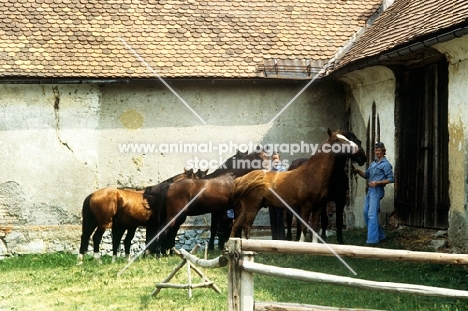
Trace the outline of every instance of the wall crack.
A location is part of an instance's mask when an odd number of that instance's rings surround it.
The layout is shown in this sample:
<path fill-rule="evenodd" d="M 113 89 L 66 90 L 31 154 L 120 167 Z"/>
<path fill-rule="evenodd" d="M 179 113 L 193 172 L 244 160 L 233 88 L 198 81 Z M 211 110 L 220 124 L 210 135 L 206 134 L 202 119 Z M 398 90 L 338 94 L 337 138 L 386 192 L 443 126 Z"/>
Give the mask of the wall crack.
<path fill-rule="evenodd" d="M 62 139 L 60 135 L 60 112 L 59 114 L 60 106 L 60 93 L 57 85 L 52 88 L 54 96 L 54 107 L 55 123 L 55 127 L 57 138 L 62 145 L 64 146 L 75 156 L 73 149 L 69 146 L 67 142 Z"/>

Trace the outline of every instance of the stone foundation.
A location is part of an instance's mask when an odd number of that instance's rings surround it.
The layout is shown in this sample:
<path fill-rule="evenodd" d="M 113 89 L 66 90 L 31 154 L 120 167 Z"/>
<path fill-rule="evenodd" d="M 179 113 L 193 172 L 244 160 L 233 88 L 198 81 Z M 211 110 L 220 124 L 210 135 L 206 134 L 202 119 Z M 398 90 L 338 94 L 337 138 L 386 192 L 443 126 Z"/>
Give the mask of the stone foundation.
<path fill-rule="evenodd" d="M 0 259 L 13 255 L 24 254 L 36 254 L 62 252 L 77 254 L 80 246 L 81 226 L 73 225 L 62 225 L 58 226 L 18 226 L 0 227 Z M 190 250 L 197 244 L 204 246 L 208 241 L 210 236 L 210 231 L 208 227 L 181 227 L 176 238 L 176 248 Z M 131 252 L 132 257 L 144 249 L 146 233 L 145 229 L 139 227 L 132 241 Z M 104 235 L 100 247 L 101 255 L 112 255 L 112 241 L 111 230 L 107 230 Z M 124 256 L 124 248 L 123 244 L 124 234 L 119 252 L 119 256 Z M 92 240 L 90 240 L 88 254 L 92 254 L 93 250 Z M 217 244 L 217 239 L 214 243 Z"/>

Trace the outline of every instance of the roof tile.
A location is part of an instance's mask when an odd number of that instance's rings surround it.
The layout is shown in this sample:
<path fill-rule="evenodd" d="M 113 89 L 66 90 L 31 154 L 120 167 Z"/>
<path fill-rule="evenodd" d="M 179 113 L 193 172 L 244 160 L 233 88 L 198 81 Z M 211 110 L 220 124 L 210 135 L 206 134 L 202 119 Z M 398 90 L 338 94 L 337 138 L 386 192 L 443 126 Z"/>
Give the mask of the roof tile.
<path fill-rule="evenodd" d="M 119 39 L 123 39 L 161 75 L 167 77 L 257 77 L 256 65 L 267 58 L 326 60 L 332 57 L 338 47 L 343 46 L 352 35 L 378 7 L 380 0 L 333 1 L 327 0 L 272 2 L 268 0 L 245 1 L 237 0 L 230 1 L 176 0 L 166 1 L 90 0 L 7 0 L 0 8 L 4 19 L 0 27 L 0 52 L 8 53 L 9 57 L 0 58 L 0 76 L 75 77 L 103 78 L 110 77 L 121 77 L 136 78 L 153 77 L 153 73 L 132 54 Z"/>
<path fill-rule="evenodd" d="M 371 27 L 360 37 L 358 41 L 341 60 L 338 67 L 342 67 L 347 64 L 377 55 L 381 52 L 397 48 L 424 36 L 436 33 L 442 29 L 458 25 L 465 24 L 468 22 L 468 3 L 464 0 L 395 0 L 395 2 L 375 20 Z"/>

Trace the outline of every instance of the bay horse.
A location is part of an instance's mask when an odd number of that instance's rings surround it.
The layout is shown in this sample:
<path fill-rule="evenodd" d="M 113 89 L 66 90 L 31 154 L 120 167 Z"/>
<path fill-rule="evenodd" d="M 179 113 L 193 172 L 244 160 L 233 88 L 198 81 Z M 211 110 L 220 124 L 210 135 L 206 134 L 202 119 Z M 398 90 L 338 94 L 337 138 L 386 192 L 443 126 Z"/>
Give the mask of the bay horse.
<path fill-rule="evenodd" d="M 163 206 L 165 222 L 161 222 L 157 230 L 160 232 L 168 223 L 172 223 L 161 234 L 158 240 L 163 255 L 175 245 L 175 238 L 180 225 L 185 222 L 187 216 L 194 216 L 211 213 L 211 229 L 210 244 L 214 245 L 214 239 L 218 230 L 218 225 L 221 224 L 223 230 L 231 232 L 228 222 L 220 222 L 220 218 L 223 218 L 228 210 L 233 208 L 230 199 L 232 185 L 236 176 L 241 176 L 255 169 L 262 168 L 266 153 L 262 150 L 249 153 L 237 151 L 236 154 L 224 162 L 217 170 L 201 179 L 182 180 L 167 187 L 167 192 L 161 191 L 157 200 Z M 176 219 L 173 218 L 198 194 L 201 189 L 205 189 L 203 193 Z M 220 238 L 221 244 L 225 242 L 230 234 L 226 234 L 224 238 Z"/>
<path fill-rule="evenodd" d="M 335 167 L 344 168 L 347 157 L 364 157 L 365 153 L 358 145 L 338 132 L 332 132 L 328 129 L 328 138 L 307 161 L 307 163 L 291 171 L 281 172 L 257 170 L 249 173 L 235 180 L 233 191 L 233 200 L 240 202 L 236 205 L 236 219 L 233 226 L 233 232 L 242 226 L 246 238 L 250 239 L 250 228 L 258 212 L 262 206 L 274 206 L 278 208 L 287 209 L 283 202 L 292 207 L 297 207 L 300 211 L 302 219 L 307 219 L 312 212 L 312 229 L 317 233 L 319 224 L 319 213 L 329 194 L 329 183 Z M 307 228 L 303 223 L 301 227 L 304 238 L 307 232 Z"/>
<path fill-rule="evenodd" d="M 331 201 L 335 202 L 336 210 L 336 220 L 337 240 L 339 244 L 344 244 L 343 233 L 342 234 L 344 208 L 348 199 L 349 183 L 349 179 L 345 167 L 335 166 L 330 179 L 329 188 L 329 192 L 327 202 L 322 207 L 320 217 L 320 222 L 322 231 L 321 236 L 324 241 L 326 240 L 326 230 L 328 227 L 330 212 L 328 209 L 329 205 L 328 202 Z M 362 150 L 361 142 L 352 131 L 340 131 L 348 140 L 355 142 Z M 367 157 L 363 151 L 357 154 L 359 155 L 351 157 L 351 160 L 361 166 L 366 163 Z M 288 209 L 286 218 L 287 226 L 287 236 L 290 241 L 292 238 L 292 233 L 291 229 L 292 225 L 292 214 Z M 295 169 L 307 163 L 308 158 L 300 158 L 293 161 L 288 169 L 289 170 Z M 299 240 L 300 236 L 300 222 L 297 222 L 297 231 L 296 240 Z"/>
<path fill-rule="evenodd" d="M 161 192 L 158 200 L 164 208 L 165 214 L 164 221 L 161 222 L 157 230 L 160 234 L 157 242 L 160 243 L 161 251 L 164 254 L 175 245 L 175 238 L 180 225 L 184 223 L 187 216 L 196 216 L 209 213 L 223 213 L 232 208 L 231 197 L 232 186 L 236 176 L 232 173 L 228 173 L 209 179 L 185 179 L 168 186 L 166 194 Z"/>
<path fill-rule="evenodd" d="M 144 192 L 107 187 L 95 191 L 86 197 L 83 203 L 82 212 L 82 231 L 80 248 L 78 256 L 78 264 L 82 264 L 83 260 L 83 255 L 87 252 L 90 238 L 92 233 L 94 256 L 95 260 L 100 262 L 100 243 L 105 230 L 110 227 L 112 228 L 112 236 L 113 262 L 115 261 L 122 236 L 127 229 L 127 233 L 124 243 L 126 257 L 129 258 L 131 241 L 138 226 L 147 226 L 154 221 L 153 216 L 153 211 L 150 206 Z M 148 187 L 144 190 L 156 191 L 166 185 L 187 178 L 198 178 L 198 175 L 193 172 L 193 169 L 187 170 L 184 169 L 184 172 L 176 175 L 164 181 L 157 185 Z M 150 235 L 147 234 L 146 241 L 149 241 Z"/>
<path fill-rule="evenodd" d="M 235 178 L 242 176 L 254 170 L 263 168 L 264 162 L 267 158 L 266 153 L 262 150 L 255 151 L 249 154 L 242 152 L 238 150 L 235 155 L 226 160 L 218 169 L 204 177 L 204 179 L 209 179 L 221 176 L 227 174 L 233 174 Z M 214 241 L 216 236 L 218 236 L 218 247 L 220 250 L 224 249 L 224 245 L 230 236 L 233 219 L 229 217 L 227 210 L 220 210 L 215 212 L 211 213 L 210 236 L 208 247 L 209 250 L 214 250 Z"/>

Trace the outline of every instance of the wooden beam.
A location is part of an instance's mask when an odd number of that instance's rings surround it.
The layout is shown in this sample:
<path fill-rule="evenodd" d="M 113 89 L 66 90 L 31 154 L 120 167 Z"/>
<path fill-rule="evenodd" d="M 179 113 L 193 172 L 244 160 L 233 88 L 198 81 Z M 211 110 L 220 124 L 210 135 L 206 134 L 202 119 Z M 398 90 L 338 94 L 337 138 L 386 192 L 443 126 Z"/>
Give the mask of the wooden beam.
<path fill-rule="evenodd" d="M 468 265 L 468 254 L 452 254 L 432 252 L 419 252 L 403 250 L 398 250 L 370 247 L 330 244 L 321 244 L 315 243 L 297 242 L 270 240 L 251 240 L 241 239 L 242 250 L 249 251 L 277 253 L 298 254 L 310 254 L 328 256 L 333 256 L 332 249 L 339 255 L 344 257 L 365 258 L 373 259 L 394 260 L 410 262 L 429 263 L 443 264 L 464 265 Z"/>
<path fill-rule="evenodd" d="M 183 256 L 195 265 L 196 265 L 203 268 L 218 268 L 226 266 L 228 263 L 228 259 L 225 257 L 221 255 L 216 258 L 209 260 L 201 259 L 189 253 L 185 250 L 183 249 L 179 249 L 181 250 L 178 250 Z"/>
<path fill-rule="evenodd" d="M 250 272 L 265 275 L 311 282 L 315 282 L 339 285 L 347 286 L 383 292 L 392 292 L 410 294 L 416 294 L 420 295 L 459 298 L 468 299 L 468 291 L 457 290 L 419 285 L 387 282 L 379 282 L 340 276 L 289 268 L 283 268 L 246 261 L 240 263 L 243 269 Z"/>
<path fill-rule="evenodd" d="M 380 310 L 363 309 L 334 307 L 314 305 L 302 304 L 293 303 L 273 302 L 255 302 L 255 306 L 254 310 L 257 311 L 382 311 Z"/>

